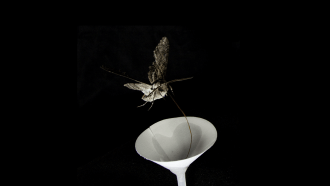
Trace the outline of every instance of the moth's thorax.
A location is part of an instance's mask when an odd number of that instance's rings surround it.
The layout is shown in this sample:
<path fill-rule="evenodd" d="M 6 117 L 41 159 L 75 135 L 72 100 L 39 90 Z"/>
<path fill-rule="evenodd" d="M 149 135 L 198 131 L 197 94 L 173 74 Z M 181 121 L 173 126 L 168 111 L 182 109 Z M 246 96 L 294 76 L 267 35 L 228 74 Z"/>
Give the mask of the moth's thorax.
<path fill-rule="evenodd" d="M 150 89 L 143 91 L 144 95 L 145 94 L 142 98 L 143 100 L 148 102 L 152 102 L 158 99 L 160 99 L 166 96 L 168 89 L 166 84 L 165 83 L 161 84 L 160 82 L 155 82 L 157 83 L 152 84 Z"/>
<path fill-rule="evenodd" d="M 163 91 L 167 92 L 168 89 L 166 84 L 164 83 L 161 84 L 159 81 L 155 83 L 152 85 L 152 90 L 156 89 L 157 87 L 159 91 L 163 92 Z"/>

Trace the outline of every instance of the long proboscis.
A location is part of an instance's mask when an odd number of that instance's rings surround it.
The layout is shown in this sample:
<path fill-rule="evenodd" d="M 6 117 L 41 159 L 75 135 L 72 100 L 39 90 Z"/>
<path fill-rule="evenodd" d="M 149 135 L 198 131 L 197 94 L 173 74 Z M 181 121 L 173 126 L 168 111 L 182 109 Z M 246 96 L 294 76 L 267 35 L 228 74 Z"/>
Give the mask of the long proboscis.
<path fill-rule="evenodd" d="M 180 110 L 183 114 L 186 120 L 190 131 L 191 137 L 191 141 L 188 153 L 186 158 L 188 158 L 191 148 L 192 140 L 192 134 L 191 130 L 190 125 L 185 114 L 181 108 L 179 106 L 171 95 L 171 93 L 169 93 L 170 96 L 176 105 Z"/>

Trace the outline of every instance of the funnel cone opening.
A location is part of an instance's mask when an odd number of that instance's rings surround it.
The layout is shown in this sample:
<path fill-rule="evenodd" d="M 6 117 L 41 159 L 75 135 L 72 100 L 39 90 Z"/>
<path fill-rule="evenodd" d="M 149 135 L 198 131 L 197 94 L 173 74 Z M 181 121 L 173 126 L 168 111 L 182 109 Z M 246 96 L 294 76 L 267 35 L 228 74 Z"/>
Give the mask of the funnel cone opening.
<path fill-rule="evenodd" d="M 215 143 L 217 136 L 217 132 L 214 126 L 208 121 L 204 119 L 196 117 L 187 117 L 189 122 L 192 134 L 192 142 L 190 151 L 188 157 L 187 156 L 189 149 L 191 140 L 191 136 L 189 128 L 186 121 L 184 117 L 179 117 L 162 120 L 156 123 L 151 126 L 147 129 L 137 138 L 135 146 L 137 152 L 143 157 L 149 160 L 157 162 L 169 162 L 178 161 L 191 158 L 198 156 L 194 160 L 208 149 Z"/>

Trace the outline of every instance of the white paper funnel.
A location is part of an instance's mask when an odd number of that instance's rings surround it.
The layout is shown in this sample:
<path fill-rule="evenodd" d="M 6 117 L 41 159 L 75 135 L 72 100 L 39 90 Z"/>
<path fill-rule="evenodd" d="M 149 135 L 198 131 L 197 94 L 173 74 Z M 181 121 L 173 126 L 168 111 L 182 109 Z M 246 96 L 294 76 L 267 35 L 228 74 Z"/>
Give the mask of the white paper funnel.
<path fill-rule="evenodd" d="M 168 169 L 172 172 L 177 175 L 178 182 L 179 186 L 185 186 L 185 172 L 190 164 L 194 161 L 212 146 L 215 142 L 217 138 L 217 132 L 214 126 L 208 121 L 204 119 L 196 117 L 187 117 L 192 133 L 192 142 L 190 151 L 188 157 L 187 156 L 189 150 L 191 139 L 190 131 L 185 117 L 179 117 L 162 120 L 150 126 L 150 127 L 140 134 L 136 141 L 135 146 L 136 150 L 141 156 L 162 166 Z"/>

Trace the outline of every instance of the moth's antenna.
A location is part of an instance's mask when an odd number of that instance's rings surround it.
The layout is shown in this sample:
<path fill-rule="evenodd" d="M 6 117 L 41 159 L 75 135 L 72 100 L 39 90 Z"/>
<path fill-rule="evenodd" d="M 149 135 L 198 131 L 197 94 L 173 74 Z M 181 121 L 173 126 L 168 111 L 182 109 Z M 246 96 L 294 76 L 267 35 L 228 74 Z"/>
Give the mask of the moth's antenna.
<path fill-rule="evenodd" d="M 167 84 L 172 83 L 177 81 L 181 81 L 191 79 L 194 77 L 190 77 L 188 78 L 177 79 L 166 82 Z"/>
<path fill-rule="evenodd" d="M 110 70 L 102 65 L 100 68 L 108 72 L 121 76 L 132 80 L 140 83 L 147 84 L 136 80 L 123 75 L 110 71 Z"/>
<path fill-rule="evenodd" d="M 183 114 L 186 120 L 187 121 L 191 136 L 191 141 L 189 150 L 186 159 L 188 156 L 191 148 L 192 140 L 192 134 L 191 129 L 189 123 L 185 114 L 178 105 L 175 101 L 171 94 L 169 93 L 170 96 L 174 102 Z"/>

